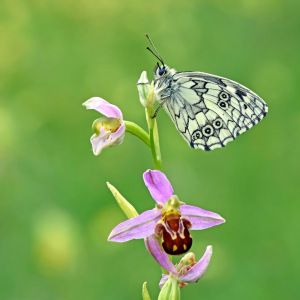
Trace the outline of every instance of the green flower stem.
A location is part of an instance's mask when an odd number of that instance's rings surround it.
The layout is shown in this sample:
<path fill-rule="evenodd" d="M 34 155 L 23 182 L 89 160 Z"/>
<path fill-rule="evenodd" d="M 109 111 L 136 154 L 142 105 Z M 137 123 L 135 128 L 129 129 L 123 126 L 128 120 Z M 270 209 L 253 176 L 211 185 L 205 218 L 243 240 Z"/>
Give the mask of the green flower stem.
<path fill-rule="evenodd" d="M 150 139 L 149 135 L 144 131 L 141 127 L 134 123 L 129 121 L 124 121 L 125 127 L 127 132 L 137 137 L 145 143 L 151 150 L 152 151 Z"/>
<path fill-rule="evenodd" d="M 147 104 L 146 109 L 145 109 L 147 122 L 149 130 L 150 140 L 150 146 L 153 160 L 155 169 L 161 171 L 162 171 L 162 162 L 160 149 L 159 140 L 158 129 L 157 125 L 156 118 L 152 118 L 155 112 L 154 109 L 154 85 L 155 84 L 151 83 L 147 97 Z M 169 274 L 169 273 L 165 268 L 161 267 L 163 274 Z M 172 256 L 169 255 L 169 259 L 172 263 Z"/>
<path fill-rule="evenodd" d="M 154 87 L 153 83 L 152 83 L 149 90 L 147 98 L 146 116 L 149 130 L 150 142 L 151 151 L 155 169 L 158 170 L 162 171 L 162 164 L 160 148 L 159 143 L 159 138 L 157 125 L 156 118 L 151 118 L 154 114 Z"/>

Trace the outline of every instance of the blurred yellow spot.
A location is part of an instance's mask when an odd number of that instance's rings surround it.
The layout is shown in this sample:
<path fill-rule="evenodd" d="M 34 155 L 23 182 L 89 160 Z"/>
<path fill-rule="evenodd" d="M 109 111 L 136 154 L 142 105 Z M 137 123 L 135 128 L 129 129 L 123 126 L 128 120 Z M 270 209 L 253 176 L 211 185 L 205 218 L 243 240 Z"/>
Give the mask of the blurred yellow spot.
<path fill-rule="evenodd" d="M 78 244 L 76 230 L 73 222 L 68 215 L 61 211 L 55 210 L 41 214 L 37 219 L 34 230 L 34 247 L 35 257 L 39 266 L 44 269 L 59 271 L 67 268 L 74 262 L 78 248 Z"/>

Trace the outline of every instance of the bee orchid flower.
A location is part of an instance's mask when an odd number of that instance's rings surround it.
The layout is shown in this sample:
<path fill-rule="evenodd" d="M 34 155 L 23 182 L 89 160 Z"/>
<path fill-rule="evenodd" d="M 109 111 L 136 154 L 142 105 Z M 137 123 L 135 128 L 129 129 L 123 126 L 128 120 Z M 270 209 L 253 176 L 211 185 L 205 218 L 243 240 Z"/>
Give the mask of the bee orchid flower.
<path fill-rule="evenodd" d="M 186 205 L 178 200 L 180 199 L 174 194 L 172 186 L 165 175 L 161 172 L 157 170 L 148 170 L 143 175 L 144 181 L 149 190 L 151 195 L 156 202 L 156 206 L 153 210 L 148 210 L 137 216 L 121 223 L 114 228 L 110 234 L 108 240 L 118 242 L 124 242 L 133 239 L 137 239 L 146 238 L 145 242 L 148 250 L 152 256 L 156 259 L 151 251 L 153 250 L 149 244 L 149 238 L 154 239 L 158 238 L 165 252 L 170 255 L 179 255 L 187 252 L 190 248 L 192 244 L 192 239 L 189 230 L 200 230 L 221 224 L 226 221 L 221 216 L 213 212 L 207 211 L 195 206 Z"/>

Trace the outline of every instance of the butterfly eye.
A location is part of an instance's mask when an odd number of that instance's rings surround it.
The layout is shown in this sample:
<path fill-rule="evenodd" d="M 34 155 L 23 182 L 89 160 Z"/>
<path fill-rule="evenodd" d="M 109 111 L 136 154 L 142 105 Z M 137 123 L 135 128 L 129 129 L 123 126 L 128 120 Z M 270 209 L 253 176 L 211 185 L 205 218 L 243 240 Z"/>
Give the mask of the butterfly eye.
<path fill-rule="evenodd" d="M 222 127 L 223 123 L 223 121 L 219 118 L 217 119 L 213 122 L 213 124 L 214 128 L 218 129 Z"/>
<path fill-rule="evenodd" d="M 212 126 L 211 125 L 207 125 L 203 127 L 202 131 L 204 136 L 208 137 L 212 135 L 213 135 L 214 131 Z"/>
<path fill-rule="evenodd" d="M 162 76 L 165 72 L 166 71 L 164 67 L 160 69 L 159 70 L 159 75 Z"/>
<path fill-rule="evenodd" d="M 223 92 L 222 91 L 219 95 L 219 98 L 222 100 L 227 101 L 229 99 L 229 95 L 227 93 Z"/>

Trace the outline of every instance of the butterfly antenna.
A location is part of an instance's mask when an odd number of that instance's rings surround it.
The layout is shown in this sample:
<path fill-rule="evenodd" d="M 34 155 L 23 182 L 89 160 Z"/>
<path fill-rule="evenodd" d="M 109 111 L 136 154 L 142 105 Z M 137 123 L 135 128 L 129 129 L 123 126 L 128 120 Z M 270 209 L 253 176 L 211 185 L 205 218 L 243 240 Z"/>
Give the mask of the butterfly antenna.
<path fill-rule="evenodd" d="M 160 57 L 159 57 L 148 47 L 145 48 L 150 51 L 160 62 L 164 65 L 164 64 Z"/>
<path fill-rule="evenodd" d="M 156 48 L 148 35 L 147 33 L 146 35 L 147 39 L 148 39 L 152 46 L 155 50 L 157 54 L 158 55 L 154 54 L 154 53 L 149 47 L 145 48 L 148 49 L 150 51 L 162 62 L 163 66 L 165 65 L 162 58 L 161 57 L 157 49 Z"/>

